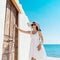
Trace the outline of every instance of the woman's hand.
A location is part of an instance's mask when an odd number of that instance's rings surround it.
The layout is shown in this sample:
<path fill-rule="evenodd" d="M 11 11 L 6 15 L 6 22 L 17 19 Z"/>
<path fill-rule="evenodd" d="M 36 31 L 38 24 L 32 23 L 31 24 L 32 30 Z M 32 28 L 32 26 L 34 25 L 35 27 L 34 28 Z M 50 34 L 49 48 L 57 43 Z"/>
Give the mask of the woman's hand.
<path fill-rule="evenodd" d="M 37 47 L 38 51 L 42 50 L 41 49 L 41 45 L 40 43 Z"/>
<path fill-rule="evenodd" d="M 14 25 L 17 29 L 17 25 L 15 24 Z"/>

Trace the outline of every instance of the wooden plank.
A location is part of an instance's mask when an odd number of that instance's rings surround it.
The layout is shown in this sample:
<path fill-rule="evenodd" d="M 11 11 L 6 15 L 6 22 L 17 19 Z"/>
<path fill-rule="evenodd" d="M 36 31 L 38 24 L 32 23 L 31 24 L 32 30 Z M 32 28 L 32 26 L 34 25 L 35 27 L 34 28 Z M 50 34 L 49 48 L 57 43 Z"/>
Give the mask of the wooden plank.
<path fill-rule="evenodd" d="M 14 6 L 15 6 L 19 13 L 21 13 L 21 11 L 19 5 L 18 5 L 16 0 L 11 0 Z"/>

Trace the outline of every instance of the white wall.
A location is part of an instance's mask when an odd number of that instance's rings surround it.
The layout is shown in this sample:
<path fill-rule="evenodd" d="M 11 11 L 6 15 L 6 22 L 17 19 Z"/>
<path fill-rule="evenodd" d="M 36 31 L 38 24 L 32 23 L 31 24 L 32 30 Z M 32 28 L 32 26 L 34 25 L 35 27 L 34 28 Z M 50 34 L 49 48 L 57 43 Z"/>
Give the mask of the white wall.
<path fill-rule="evenodd" d="M 31 39 L 29 34 L 25 34 L 21 32 L 19 32 L 19 50 L 18 48 L 19 52 L 19 60 L 29 60 L 29 53 L 30 43 Z M 31 30 L 31 28 L 27 26 L 27 22 L 29 22 L 29 20 L 25 13 L 24 12 L 23 8 L 22 8 L 21 4 L 19 4 L 21 12 L 21 14 L 19 14 L 19 28 L 23 29 L 24 30 Z"/>
<path fill-rule="evenodd" d="M 21 32 L 19 32 L 19 60 L 28 60 L 29 55 L 28 57 L 29 53 L 30 41 L 30 35 L 29 34 L 25 34 Z M 30 30 L 26 28 L 28 28 L 27 25 L 28 20 L 26 18 L 23 14 L 20 14 L 19 22 L 19 24 L 20 22 L 19 27 L 24 30 Z"/>
<path fill-rule="evenodd" d="M 2 50 L 3 42 L 4 30 L 4 26 L 5 16 L 6 4 L 6 0 L 0 0 L 0 60 L 3 60 L 1 59 L 2 57 Z"/>

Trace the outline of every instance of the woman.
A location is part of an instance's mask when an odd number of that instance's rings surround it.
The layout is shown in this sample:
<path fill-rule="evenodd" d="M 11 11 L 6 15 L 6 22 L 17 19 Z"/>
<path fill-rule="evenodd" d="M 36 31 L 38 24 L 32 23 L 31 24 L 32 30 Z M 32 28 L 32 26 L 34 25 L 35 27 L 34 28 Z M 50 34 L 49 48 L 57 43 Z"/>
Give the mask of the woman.
<path fill-rule="evenodd" d="M 33 30 L 31 31 L 25 31 L 17 27 L 17 25 L 14 26 L 20 31 L 27 34 L 30 34 L 31 38 L 30 53 L 29 54 L 29 60 L 46 60 L 46 53 L 44 48 L 43 45 L 44 40 L 42 34 L 41 29 L 40 29 L 38 24 L 36 22 L 32 22 L 32 24 L 29 24 L 28 22 L 28 26 L 31 26 Z"/>

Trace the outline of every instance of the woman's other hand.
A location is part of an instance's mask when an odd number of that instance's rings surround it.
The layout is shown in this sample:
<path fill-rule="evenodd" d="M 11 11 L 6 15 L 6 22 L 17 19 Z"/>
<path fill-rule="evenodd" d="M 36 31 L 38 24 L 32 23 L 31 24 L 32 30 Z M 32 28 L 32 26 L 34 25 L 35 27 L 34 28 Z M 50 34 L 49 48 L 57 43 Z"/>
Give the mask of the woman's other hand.
<path fill-rule="evenodd" d="M 40 43 L 37 47 L 38 51 L 42 50 L 41 49 L 41 45 Z"/>

